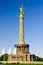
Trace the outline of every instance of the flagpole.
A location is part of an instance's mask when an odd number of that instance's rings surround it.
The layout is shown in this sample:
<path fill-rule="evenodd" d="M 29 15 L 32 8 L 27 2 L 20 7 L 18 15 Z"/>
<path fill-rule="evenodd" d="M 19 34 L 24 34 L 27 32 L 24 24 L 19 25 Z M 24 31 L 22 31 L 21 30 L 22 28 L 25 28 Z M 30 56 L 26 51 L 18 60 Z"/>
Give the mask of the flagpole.
<path fill-rule="evenodd" d="M 5 53 L 4 55 L 4 62 L 5 60 Z"/>

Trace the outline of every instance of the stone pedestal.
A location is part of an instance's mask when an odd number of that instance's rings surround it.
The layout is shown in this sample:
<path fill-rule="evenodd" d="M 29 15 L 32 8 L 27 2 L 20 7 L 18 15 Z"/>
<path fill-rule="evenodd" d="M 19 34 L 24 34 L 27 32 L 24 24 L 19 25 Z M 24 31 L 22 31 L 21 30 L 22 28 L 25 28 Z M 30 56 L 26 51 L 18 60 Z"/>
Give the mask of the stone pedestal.
<path fill-rule="evenodd" d="M 31 61 L 30 56 L 31 58 L 31 55 L 27 53 L 28 54 L 14 54 L 10 55 L 12 54 L 8 55 L 8 61 Z"/>
<path fill-rule="evenodd" d="M 27 44 L 17 44 L 15 45 L 16 49 L 16 54 L 27 53 L 29 53 L 29 45 Z"/>

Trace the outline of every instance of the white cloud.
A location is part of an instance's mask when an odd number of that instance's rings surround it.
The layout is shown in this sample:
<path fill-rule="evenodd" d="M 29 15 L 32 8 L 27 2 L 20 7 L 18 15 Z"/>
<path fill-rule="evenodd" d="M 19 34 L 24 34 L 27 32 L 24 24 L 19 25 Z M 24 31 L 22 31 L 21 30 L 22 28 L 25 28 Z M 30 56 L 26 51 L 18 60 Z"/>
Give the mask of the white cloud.
<path fill-rule="evenodd" d="M 8 50 L 8 54 L 11 54 L 11 46 Z"/>
<path fill-rule="evenodd" d="M 5 48 L 3 48 L 2 51 L 2 55 L 5 54 Z"/>
<path fill-rule="evenodd" d="M 16 54 L 16 48 L 14 48 L 14 54 Z"/>

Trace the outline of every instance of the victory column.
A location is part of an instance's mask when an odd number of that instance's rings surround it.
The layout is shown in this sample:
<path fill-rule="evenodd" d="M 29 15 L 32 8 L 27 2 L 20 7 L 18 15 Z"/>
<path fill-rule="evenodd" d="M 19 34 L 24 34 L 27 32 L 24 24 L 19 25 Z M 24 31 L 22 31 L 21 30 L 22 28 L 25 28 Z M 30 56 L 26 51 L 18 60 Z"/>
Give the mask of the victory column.
<path fill-rule="evenodd" d="M 31 57 L 33 56 L 29 53 L 29 45 L 27 44 L 25 44 L 24 37 L 24 8 L 22 7 L 19 8 L 20 10 L 19 23 L 20 23 L 19 26 L 19 44 L 15 44 L 14 46 L 16 47 L 16 54 L 14 54 L 10 55 L 12 54 L 8 55 L 8 61 L 20 61 L 18 62 L 23 61 L 31 61 Z"/>

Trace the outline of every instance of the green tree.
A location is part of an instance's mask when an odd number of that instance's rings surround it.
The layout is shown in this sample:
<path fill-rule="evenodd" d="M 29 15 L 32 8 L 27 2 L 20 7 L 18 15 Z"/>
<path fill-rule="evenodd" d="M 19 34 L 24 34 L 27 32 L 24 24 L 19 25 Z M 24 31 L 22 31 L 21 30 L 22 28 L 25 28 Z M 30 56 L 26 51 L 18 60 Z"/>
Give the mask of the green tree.
<path fill-rule="evenodd" d="M 3 54 L 5 55 L 0 56 L 0 61 L 6 61 L 8 58 L 8 54 Z"/>

